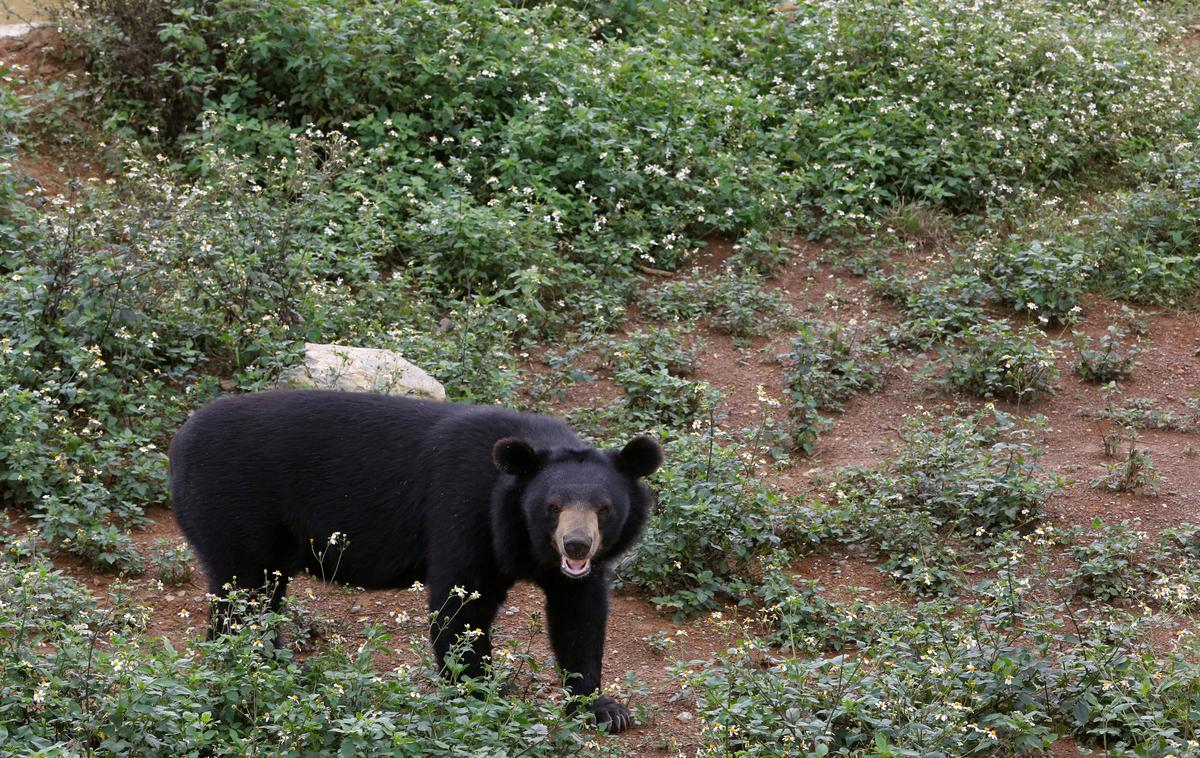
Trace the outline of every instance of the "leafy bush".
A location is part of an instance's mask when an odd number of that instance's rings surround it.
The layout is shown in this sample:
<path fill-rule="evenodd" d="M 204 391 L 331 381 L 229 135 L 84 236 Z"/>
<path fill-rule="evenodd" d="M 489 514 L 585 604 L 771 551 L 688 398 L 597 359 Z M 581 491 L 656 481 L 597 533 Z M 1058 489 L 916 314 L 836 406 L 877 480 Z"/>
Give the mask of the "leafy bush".
<path fill-rule="evenodd" d="M 167 586 L 176 587 L 186 584 L 192 579 L 193 573 L 190 548 L 183 542 L 172 543 L 167 540 L 157 540 L 155 554 L 152 558 L 152 563 L 156 569 L 158 580 Z"/>
<path fill-rule="evenodd" d="M 1046 498 L 1060 486 L 1059 480 L 1041 473 L 1036 462 L 1041 452 L 1027 440 L 1033 430 L 1019 426 L 1007 415 L 990 408 L 960 418 L 948 417 L 938 422 L 926 417 L 908 417 L 901 429 L 898 449 L 876 469 L 851 468 L 839 472 L 828 485 L 831 512 L 825 515 L 832 539 L 842 542 L 865 542 L 875 547 L 885 560 L 880 568 L 909 589 L 922 594 L 944 592 L 953 587 L 960 555 L 973 543 L 987 546 L 1011 531 L 1031 531 L 1041 518 Z"/>
<path fill-rule="evenodd" d="M 649 330 L 636 330 L 623 339 L 615 339 L 610 342 L 606 356 L 615 370 L 652 371 L 664 370 L 674 376 L 687 377 L 694 375 L 706 344 L 702 338 L 692 336 L 684 329 L 677 327 L 666 327 Z"/>
<path fill-rule="evenodd" d="M 1135 301 L 1171 305 L 1194 305 L 1200 301 L 1200 198 L 1200 153 L 1186 144 L 1155 157 L 1143 184 L 1131 192 L 1118 194 L 1110 203 L 1110 208 L 1090 220 L 1095 230 L 1088 236 L 1099 260 L 1099 285 L 1107 294 Z"/>
<path fill-rule="evenodd" d="M 959 267 L 977 271 L 991 283 L 998 298 L 1013 309 L 1050 322 L 1071 323 L 1078 315 L 1080 298 L 1085 291 L 1098 291 L 1110 296 L 1138 302 L 1180 306 L 1195 306 L 1200 288 L 1200 239 L 1195 232 L 1200 183 L 1200 158 L 1188 142 L 1150 153 L 1138 173 L 1139 182 L 1134 189 L 1110 191 L 1070 212 L 1062 212 L 1054 199 L 1037 206 L 1030 215 L 1016 213 L 1010 223 L 1030 227 L 999 245 L 983 239 L 956 256 Z"/>
<path fill-rule="evenodd" d="M 707 383 L 685 378 L 694 372 L 702 343 L 698 342 L 685 348 L 679 328 L 668 328 L 660 330 L 635 332 L 628 339 L 612 344 L 611 361 L 614 367 L 613 380 L 626 391 L 619 412 L 625 422 L 636 428 L 651 428 L 659 426 L 675 429 L 689 429 L 716 408 L 721 394 Z"/>
<path fill-rule="evenodd" d="M 791 310 L 781 292 L 766 289 L 760 277 L 750 274 L 735 275 L 730 272 L 716 278 L 713 282 L 709 305 L 708 318 L 713 327 L 738 339 L 770 335 L 785 327 L 790 320 Z"/>
<path fill-rule="evenodd" d="M 209 108 L 228 114 L 222 138 L 244 151 L 273 138 L 278 123 L 345 129 L 370 152 L 384 188 L 384 202 L 406 217 L 412 205 L 428 209 L 423 224 L 458 206 L 487 219 L 491 203 L 527 202 L 544 210 L 535 217 L 565 254 L 558 260 L 629 267 L 635 260 L 662 268 L 673 268 L 687 246 L 678 234 L 741 233 L 752 224 L 780 217 L 788 177 L 772 170 L 766 156 L 743 149 L 741 134 L 762 128 L 770 104 L 754 101 L 745 82 L 713 76 L 695 57 L 656 44 L 592 36 L 606 24 L 570 7 L 546 4 L 520 6 L 490 1 L 456 8 L 419 0 L 397 4 L 375 2 L 295 3 L 270 0 L 228 0 L 212 5 L 181 0 L 167 4 L 174 18 L 162 27 L 159 60 L 143 68 L 143 78 L 177 88 L 173 98 L 194 113 Z M 109 55 L 92 56 L 102 75 L 111 70 L 112 46 L 120 50 L 121 36 L 100 31 L 115 24 L 103 13 L 82 24 L 84 38 L 104 47 Z M 125 99 L 142 97 L 132 78 L 117 90 Z"/>
<path fill-rule="evenodd" d="M 1012 4 L 994 0 L 970 6 L 948 0 L 804 3 L 779 16 L 774 34 L 756 38 L 752 28 L 739 36 L 749 47 L 761 38 L 763 47 L 744 55 L 764 90 L 780 100 L 786 115 L 779 130 L 792 143 L 789 152 L 812 191 L 806 194 L 827 218 L 842 220 L 906 197 L 956 210 L 973 209 L 1013 197 L 1022 187 L 1051 184 L 1083 166 L 1110 160 L 1140 136 L 1194 119 L 1194 111 L 1177 97 L 1189 87 L 1190 65 L 1178 59 L 1164 60 L 1154 51 L 1162 30 L 1141 6 L 1073 2 Z"/>
<path fill-rule="evenodd" d="M 682 249 L 658 248 L 664 234 L 680 231 L 737 233 L 775 221 L 790 222 L 789 199 L 822 228 L 843 228 L 905 199 L 969 211 L 1013 197 L 1021 188 L 1051 186 L 1086 165 L 1112 163 L 1126 150 L 1194 117 L 1186 106 L 1191 66 L 1157 46 L 1166 30 L 1148 9 L 1120 5 L 987 3 L 971 10 L 949 0 L 799 5 L 785 13 L 764 13 L 734 3 L 679 7 L 613 5 L 617 20 L 596 6 L 486 3 L 447 7 L 426 2 L 286 3 L 269 0 L 225 0 L 212 6 L 180 0 L 146 7 L 108 2 L 90 8 L 78 23 L 93 69 L 139 121 L 176 125 L 209 106 L 245 116 L 242 147 L 270 121 L 352 126 L 356 138 L 379 151 L 384 168 L 404 165 L 432 181 L 444 166 L 474 189 L 494 176 L 502 187 L 528 188 L 561 213 L 566 226 L 590 226 L 595 216 L 630 239 L 645 229 L 641 253 L 661 267 L 674 266 Z M 437 141 L 437 159 L 416 164 L 431 139 Z M 169 19 L 155 43 L 156 21 Z"/>
<path fill-rule="evenodd" d="M 1200 725 L 1192 707 L 1200 678 L 1194 646 L 1158 654 L 1143 641 L 1137 618 L 1116 614 L 1110 619 L 1080 622 L 1065 631 L 1057 619 L 1066 606 L 1032 600 L 1021 580 L 1006 571 L 995 581 L 982 583 L 978 599 L 953 611 L 943 602 L 924 602 L 878 634 L 854 656 L 772 659 L 759 641 L 745 636 L 711 662 L 680 667 L 705 725 L 700 755 L 776 756 L 782 752 L 808 756 L 846 755 L 860 758 L 909 755 L 1040 754 L 1064 735 L 1114 754 L 1186 755 L 1193 749 Z"/>
<path fill-rule="evenodd" d="M 793 250 L 786 244 L 786 239 L 777 234 L 767 234 L 758 229 L 751 229 L 738 240 L 733 249 L 733 253 L 726 263 L 736 269 L 753 271 L 764 276 L 770 276 L 777 272 L 793 255 Z"/>
<path fill-rule="evenodd" d="M 771 463 L 785 465 L 790 461 L 795 445 L 790 422 L 782 422 L 771 414 L 771 409 L 782 405 L 781 401 L 768 395 L 762 385 L 758 385 L 759 419 L 757 423 L 741 430 L 738 435 L 743 444 L 748 448 L 747 455 L 763 464 Z"/>
<path fill-rule="evenodd" d="M 1149 451 L 1145 449 L 1137 449 L 1136 438 L 1131 438 L 1127 454 L 1122 461 L 1112 464 L 1106 464 L 1106 473 L 1092 481 L 1092 486 L 1118 492 L 1140 492 L 1157 495 L 1161 485 L 1161 477 L 1154 465 Z"/>
<path fill-rule="evenodd" d="M 828 600 L 822 595 L 819 583 L 815 580 L 795 581 L 791 573 L 792 556 L 787 550 L 779 548 L 762 559 L 761 580 L 755 591 L 761 604 L 756 617 L 768 631 L 763 641 L 781 646 L 790 654 L 841 648 L 851 643 L 865 644 L 872 639 L 884 614 L 880 609 L 859 602 L 847 608 Z"/>
<path fill-rule="evenodd" d="M 746 639 L 703 669 L 685 673 L 706 724 L 704 740 L 710 747 L 700 755 L 774 756 L 783 751 L 800 755 L 898 756 L 912 753 L 958 755 L 990 752 L 996 744 L 1025 753 L 1046 750 L 1057 736 L 1047 720 L 1046 694 L 1054 676 L 1041 659 L 1042 650 L 1016 642 L 1017 638 L 991 628 L 981 608 L 973 608 L 961 617 L 947 618 L 947 606 L 926 602 L 913 611 L 908 622 L 882 633 L 856 655 L 772 661 L 768 667 L 754 664 L 761 644 Z"/>
<path fill-rule="evenodd" d="M 65 9 L 62 27 L 72 48 L 82 55 L 89 72 L 96 78 L 99 91 L 120 106 L 112 109 L 107 119 L 112 128 L 127 128 L 131 125 L 163 131 L 167 136 L 179 136 L 192 126 L 203 105 L 201 93 L 183 83 L 167 63 L 173 56 L 161 35 L 163 25 L 171 22 L 175 13 L 182 12 L 195 19 L 194 8 L 188 5 L 177 5 L 159 0 L 97 0 L 88 4 Z M 195 45 L 198 39 L 189 40 Z"/>
<path fill-rule="evenodd" d="M 1074 545 L 1069 552 L 1079 564 L 1072 577 L 1072 586 L 1076 593 L 1106 600 L 1134 596 L 1138 591 L 1139 573 L 1135 566 L 1135 559 L 1140 544 L 1146 537 L 1145 533 L 1133 531 L 1131 523 L 1125 520 L 1117 524 L 1104 524 L 1097 518 L 1092 524 L 1092 532 L 1087 535 L 1094 538 L 1090 543 Z"/>
<path fill-rule="evenodd" d="M 411 222 L 397 241 L 423 280 L 435 283 L 455 300 L 476 292 L 500 295 L 500 301 L 518 307 L 521 313 L 536 324 L 554 318 L 553 300 L 563 292 L 581 288 L 578 281 L 586 276 L 574 263 L 560 259 L 557 253 L 553 230 L 543 219 L 548 210 L 520 200 L 479 204 L 467 191 L 458 191 L 447 197 L 438 197 L 418 202 L 413 209 Z M 548 281 L 548 272 L 553 272 L 553 281 Z"/>
<path fill-rule="evenodd" d="M 793 442 L 797 448 L 807 453 L 812 452 L 819 431 L 828 421 L 821 416 L 820 411 L 840 411 L 845 401 L 861 391 L 875 392 L 882 384 L 887 351 L 881 340 L 873 337 L 863 338 L 838 325 L 812 321 L 800 322 L 790 352 L 779 357 L 785 368 L 785 390 L 790 401 L 789 418 Z"/>
<path fill-rule="evenodd" d="M 1099 384 L 1128 379 L 1132 374 L 1138 350 L 1136 345 L 1127 351 L 1123 351 L 1123 341 L 1127 334 L 1116 325 L 1110 325 L 1099 339 L 1099 348 L 1093 348 L 1091 339 L 1085 335 L 1078 335 L 1076 344 L 1080 354 L 1079 362 L 1075 368 L 1076 375 L 1084 381 Z"/>
<path fill-rule="evenodd" d="M 674 281 L 651 288 L 642 296 L 640 303 L 644 314 L 650 319 L 689 322 L 705 314 L 712 327 L 740 339 L 770 334 L 778 330 L 790 315 L 790 308 L 780 293 L 765 289 L 762 278 L 751 271 L 740 273 L 727 269 L 715 277 Z"/>
<path fill-rule="evenodd" d="M 1191 413 L 1182 413 L 1174 409 L 1160 407 L 1153 398 L 1133 397 L 1119 404 L 1111 400 L 1096 414 L 1098 418 L 1109 420 L 1118 427 L 1133 429 L 1167 429 L 1179 431 L 1189 431 L 1200 422 L 1200 408 L 1194 398 L 1190 403 Z"/>
<path fill-rule="evenodd" d="M 686 435 L 668 443 L 664 452 L 667 465 L 656 476 L 657 505 L 641 541 L 616 569 L 618 580 L 649 593 L 655 605 L 679 618 L 719 607 L 730 600 L 742 605 L 750 603 L 757 559 L 764 551 L 781 541 L 774 531 L 782 516 L 782 506 L 774 493 L 755 479 L 735 448 L 710 436 Z"/>
<path fill-rule="evenodd" d="M 1184 523 L 1174 527 L 1165 529 L 1160 533 L 1157 552 L 1149 569 L 1153 574 L 1148 593 L 1151 601 L 1159 604 L 1174 613 L 1189 613 L 1200 607 L 1200 525 Z"/>
<path fill-rule="evenodd" d="M 1044 324 L 1060 324 L 1076 320 L 1081 301 L 1096 265 L 1084 250 L 1082 240 L 1067 235 L 1058 239 L 1026 241 L 1018 238 L 1009 240 L 997 246 L 988 246 L 972 254 L 998 299 L 1018 313 L 1023 313 Z"/>
<path fill-rule="evenodd" d="M 1200 686 L 1200 673 L 1195 662 L 1196 649 L 1193 644 L 1165 653 L 1157 653 L 1142 641 L 1128 624 L 1116 625 L 1098 622 L 1088 626 L 1088 636 L 1073 650 L 1059 659 L 1064 672 L 1059 681 L 1059 718 L 1078 741 L 1114 752 L 1139 752 L 1150 755 L 1185 755 L 1194 750 L 1200 733 L 1191 705 Z"/>
<path fill-rule="evenodd" d="M 388 245 L 368 228 L 378 225 L 380 209 L 360 204 L 352 212 L 323 198 L 352 173 L 358 150 L 342 138 L 299 135 L 290 154 L 262 163 L 236 157 L 219 147 L 199 147 L 194 157 L 206 169 L 197 181 L 185 180 L 168 162 L 128 158 L 125 182 L 114 186 L 95 184 L 71 198 L 50 197 L 39 220 L 21 230 L 28 244 L 0 251 L 0 265 L 10 272 L 0 282 L 0 477 L 6 499 L 36 512 L 49 539 L 100 567 L 136 573 L 143 563 L 124 530 L 139 524 L 143 508 L 165 501 L 165 442 L 194 406 L 216 395 L 217 376 L 231 376 L 242 388 L 262 388 L 295 356 L 301 340 L 332 341 L 348 337 L 366 345 L 399 349 L 449 383 L 453 396 L 491 400 L 505 395 L 513 386 L 507 313 L 493 302 L 479 301 L 439 313 L 404 276 L 379 277 Z M 440 316 L 448 327 L 441 335 L 430 330 Z"/>
<path fill-rule="evenodd" d="M 22 195 L 26 182 L 20 174 L 13 170 L 13 164 L 19 152 L 21 139 L 18 133 L 27 127 L 28 107 L 14 91 L 16 85 L 23 83 L 14 68 L 0 63 L 0 139 L 0 243 L 5 248 L 20 245 L 21 228 L 29 221 L 30 209 L 23 201 Z"/>
<path fill-rule="evenodd" d="M 944 380 L 949 387 L 984 398 L 1004 399 L 1020 403 L 1034 400 L 1053 391 L 1053 384 L 1058 377 L 1054 348 L 1039 345 L 1044 335 L 1035 328 L 1027 326 L 1017 331 L 1003 321 L 989 321 L 968 328 L 963 334 L 961 346 L 945 352 L 943 359 L 946 369 Z"/>
<path fill-rule="evenodd" d="M 646 318 L 671 322 L 689 323 L 702 317 L 709 308 L 711 286 L 708 280 L 701 278 L 698 271 L 693 271 L 693 276 L 686 279 L 675 279 L 649 288 L 639 299 L 639 305 Z"/>
<path fill-rule="evenodd" d="M 991 289 L 977 274 L 934 274 L 924 272 L 908 280 L 897 275 L 873 278 L 873 285 L 880 294 L 900 306 L 908 317 L 891 329 L 889 340 L 901 347 L 923 349 L 950 340 L 972 326 L 988 320 L 982 307 L 991 295 Z"/>
<path fill-rule="evenodd" d="M 636 426 L 647 428 L 660 425 L 668 428 L 689 429 L 710 413 L 719 404 L 720 392 L 704 382 L 693 381 L 674 376 L 664 369 L 648 372 L 626 369 L 614 372 L 613 379 L 625 392 L 622 416 Z"/>

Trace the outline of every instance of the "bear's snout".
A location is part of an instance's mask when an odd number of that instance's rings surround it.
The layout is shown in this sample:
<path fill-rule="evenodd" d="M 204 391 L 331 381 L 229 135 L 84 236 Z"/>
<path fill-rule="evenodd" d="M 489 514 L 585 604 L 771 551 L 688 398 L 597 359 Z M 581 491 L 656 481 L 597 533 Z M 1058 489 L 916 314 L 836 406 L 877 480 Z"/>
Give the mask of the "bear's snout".
<path fill-rule="evenodd" d="M 593 541 L 590 535 L 583 531 L 574 531 L 563 536 L 563 551 L 567 557 L 578 560 L 586 558 L 590 556 Z"/>
<path fill-rule="evenodd" d="M 574 578 L 580 578 L 589 574 L 591 569 L 590 561 L 600 548 L 601 535 L 596 511 L 587 505 L 573 505 L 560 511 L 554 535 L 554 544 L 562 559 L 560 568 L 565 575 Z"/>

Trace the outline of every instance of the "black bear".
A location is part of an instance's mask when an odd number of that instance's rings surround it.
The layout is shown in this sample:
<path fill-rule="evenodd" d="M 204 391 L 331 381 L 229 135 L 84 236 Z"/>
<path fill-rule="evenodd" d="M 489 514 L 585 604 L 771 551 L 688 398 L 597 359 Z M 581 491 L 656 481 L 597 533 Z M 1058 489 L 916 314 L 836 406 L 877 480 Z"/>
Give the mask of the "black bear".
<path fill-rule="evenodd" d="M 177 521 L 204 564 L 213 595 L 224 596 L 227 586 L 256 590 L 279 571 L 271 604 L 279 606 L 289 578 L 301 570 L 363 588 L 401 588 L 422 580 L 429 588 L 429 607 L 452 621 L 451 628 L 434 632 L 433 647 L 440 662 L 463 631 L 470 630 L 466 674 L 479 677 L 491 648 L 488 630 L 509 589 L 518 579 L 534 582 L 545 592 L 549 637 L 572 694 L 589 696 L 599 688 L 608 609 L 610 563 L 636 540 L 648 517 L 654 496 L 639 480 L 655 471 L 662 463 L 661 447 L 649 437 L 637 437 L 619 450 L 599 450 L 585 443 L 560 419 L 497 408 L 355 393 L 286 391 L 220 398 L 197 411 L 176 434 L 169 451 L 171 495 Z M 616 733 L 632 723 L 628 709 L 603 695 L 590 705 L 596 720 Z M 320 550 L 336 532 L 345 549 Z M 455 588 L 478 594 L 478 599 L 462 599 Z"/>

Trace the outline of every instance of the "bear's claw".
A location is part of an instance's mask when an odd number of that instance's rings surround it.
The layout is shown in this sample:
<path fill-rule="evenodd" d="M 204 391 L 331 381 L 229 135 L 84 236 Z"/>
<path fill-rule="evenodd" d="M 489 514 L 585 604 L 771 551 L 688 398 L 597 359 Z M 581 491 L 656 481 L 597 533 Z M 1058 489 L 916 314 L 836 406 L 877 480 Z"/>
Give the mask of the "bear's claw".
<path fill-rule="evenodd" d="M 633 725 L 633 717 L 628 708 L 607 696 L 601 696 L 594 700 L 589 709 L 593 715 L 598 726 L 608 725 L 607 731 L 611 734 L 622 732 Z"/>

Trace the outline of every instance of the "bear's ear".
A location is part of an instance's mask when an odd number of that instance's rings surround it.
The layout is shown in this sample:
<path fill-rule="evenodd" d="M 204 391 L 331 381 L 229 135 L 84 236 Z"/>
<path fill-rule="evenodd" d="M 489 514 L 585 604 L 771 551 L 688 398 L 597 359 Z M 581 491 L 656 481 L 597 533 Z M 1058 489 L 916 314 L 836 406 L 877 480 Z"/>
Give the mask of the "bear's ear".
<path fill-rule="evenodd" d="M 499 439 L 494 445 L 492 454 L 495 467 L 503 473 L 519 477 L 532 475 L 540 468 L 541 462 L 539 455 L 529 443 L 523 439 L 512 437 Z"/>
<path fill-rule="evenodd" d="M 663 454 L 661 448 L 657 442 L 648 436 L 638 436 L 629 442 L 620 452 L 617 457 L 618 466 L 624 473 L 633 478 L 638 478 L 650 475 L 663 464 Z"/>

